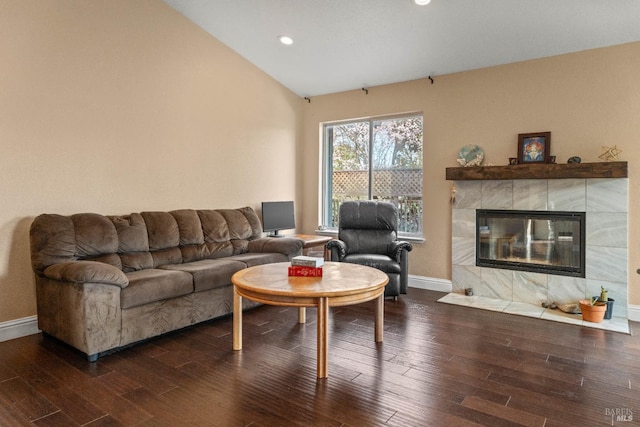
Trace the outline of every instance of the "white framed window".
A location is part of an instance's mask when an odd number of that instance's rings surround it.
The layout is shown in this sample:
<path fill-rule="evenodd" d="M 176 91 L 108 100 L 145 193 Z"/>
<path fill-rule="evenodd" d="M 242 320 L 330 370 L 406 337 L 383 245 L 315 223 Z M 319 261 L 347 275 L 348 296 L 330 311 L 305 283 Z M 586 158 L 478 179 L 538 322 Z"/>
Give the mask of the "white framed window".
<path fill-rule="evenodd" d="M 322 222 L 321 226 L 329 230 L 337 230 L 339 206 L 346 200 L 377 200 L 391 202 L 398 207 L 398 234 L 408 237 L 422 238 L 422 221 L 423 201 L 422 188 L 423 166 L 423 118 L 421 114 L 407 114 L 409 115 L 381 117 L 323 124 Z"/>

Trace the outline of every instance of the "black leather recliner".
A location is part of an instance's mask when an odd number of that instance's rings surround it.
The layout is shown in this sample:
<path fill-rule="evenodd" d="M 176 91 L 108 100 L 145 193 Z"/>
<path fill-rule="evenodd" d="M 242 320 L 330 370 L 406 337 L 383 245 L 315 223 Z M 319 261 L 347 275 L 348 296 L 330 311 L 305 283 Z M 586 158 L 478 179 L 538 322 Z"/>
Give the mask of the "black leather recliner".
<path fill-rule="evenodd" d="M 339 229 L 338 240 L 332 240 L 326 244 L 331 253 L 331 261 L 346 262 L 364 265 L 376 268 L 388 274 L 389 281 L 385 289 L 385 297 L 396 297 L 401 294 L 406 294 L 408 282 L 408 252 L 412 250 L 412 245 L 406 241 L 397 241 L 397 208 L 392 204 L 387 202 L 367 201 L 347 201 L 340 206 L 339 215 Z"/>

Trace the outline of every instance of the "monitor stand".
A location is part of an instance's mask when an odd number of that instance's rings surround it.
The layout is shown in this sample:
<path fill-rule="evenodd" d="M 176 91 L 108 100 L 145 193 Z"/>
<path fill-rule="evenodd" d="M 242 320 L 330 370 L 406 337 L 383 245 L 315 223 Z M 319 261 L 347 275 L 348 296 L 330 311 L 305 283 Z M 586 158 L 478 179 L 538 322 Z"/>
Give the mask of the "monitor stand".
<path fill-rule="evenodd" d="M 267 235 L 267 237 L 270 237 L 281 238 L 285 236 L 281 234 L 279 234 L 279 230 L 275 230 L 270 234 Z"/>

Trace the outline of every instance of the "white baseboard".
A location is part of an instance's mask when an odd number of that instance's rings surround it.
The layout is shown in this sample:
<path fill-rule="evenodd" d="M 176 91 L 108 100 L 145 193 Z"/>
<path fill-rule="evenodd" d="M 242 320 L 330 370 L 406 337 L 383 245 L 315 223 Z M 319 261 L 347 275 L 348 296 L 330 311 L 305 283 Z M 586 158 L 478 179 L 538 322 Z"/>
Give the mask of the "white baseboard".
<path fill-rule="evenodd" d="M 37 323 L 37 315 L 0 323 L 0 342 L 35 334 L 40 332 Z"/>
<path fill-rule="evenodd" d="M 452 283 L 450 280 L 438 278 L 419 276 L 413 275 L 409 275 L 408 280 L 408 286 L 410 287 L 428 290 L 444 292 L 452 292 Z"/>
<path fill-rule="evenodd" d="M 633 321 L 640 322 L 640 305 L 633 305 L 629 304 L 627 307 L 627 316 L 628 320 Z"/>

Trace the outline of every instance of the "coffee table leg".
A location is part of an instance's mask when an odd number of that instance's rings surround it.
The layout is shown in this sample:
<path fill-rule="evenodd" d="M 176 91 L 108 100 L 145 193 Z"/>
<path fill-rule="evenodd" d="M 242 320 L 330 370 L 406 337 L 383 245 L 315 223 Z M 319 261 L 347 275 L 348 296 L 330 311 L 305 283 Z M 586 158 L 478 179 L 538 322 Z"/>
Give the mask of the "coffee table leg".
<path fill-rule="evenodd" d="M 317 378 L 328 378 L 328 330 L 327 325 L 329 301 L 327 297 L 320 297 L 318 301 L 317 330 Z"/>
<path fill-rule="evenodd" d="M 375 312 L 375 326 L 374 328 L 375 342 L 383 342 L 383 335 L 384 313 L 384 294 L 382 294 L 376 299 Z"/>
<path fill-rule="evenodd" d="M 299 307 L 298 314 L 298 323 L 303 324 L 306 322 L 306 308 L 304 307 Z"/>
<path fill-rule="evenodd" d="M 234 285 L 234 295 L 233 322 L 233 350 L 242 350 L 242 298 L 237 292 L 237 291 Z"/>

